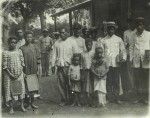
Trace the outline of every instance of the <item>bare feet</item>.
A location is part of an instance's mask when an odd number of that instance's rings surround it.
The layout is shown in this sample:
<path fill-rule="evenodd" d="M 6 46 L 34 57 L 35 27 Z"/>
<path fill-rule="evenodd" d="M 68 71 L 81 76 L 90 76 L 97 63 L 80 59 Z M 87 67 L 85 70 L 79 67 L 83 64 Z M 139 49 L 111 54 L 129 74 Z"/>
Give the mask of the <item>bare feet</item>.
<path fill-rule="evenodd" d="M 14 114 L 14 111 L 12 107 L 11 109 L 10 107 L 9 114 Z"/>
<path fill-rule="evenodd" d="M 39 109 L 37 108 L 39 107 L 33 104 L 31 104 L 31 107 L 35 109 Z"/>

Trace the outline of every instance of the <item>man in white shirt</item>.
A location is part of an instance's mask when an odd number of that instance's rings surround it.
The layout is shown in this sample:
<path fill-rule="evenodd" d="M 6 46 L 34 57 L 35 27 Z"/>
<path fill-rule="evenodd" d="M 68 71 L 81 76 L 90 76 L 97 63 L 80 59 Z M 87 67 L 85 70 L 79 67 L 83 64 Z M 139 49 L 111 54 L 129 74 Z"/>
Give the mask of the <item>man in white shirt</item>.
<path fill-rule="evenodd" d="M 69 42 L 75 41 L 77 43 L 78 49 L 78 53 L 80 53 L 80 54 L 84 51 L 86 50 L 85 43 L 85 39 L 84 39 L 81 37 L 80 36 L 81 25 L 79 23 L 75 22 L 73 25 L 73 36 L 69 37 L 68 38 L 67 40 L 71 41 Z"/>
<path fill-rule="evenodd" d="M 42 70 L 43 76 L 48 76 L 49 74 L 49 68 L 50 64 L 49 66 L 50 55 L 52 48 L 52 43 L 53 45 L 52 41 L 53 42 L 52 38 L 49 37 L 49 34 L 47 29 L 44 29 L 42 33 L 43 33 L 43 36 L 40 37 L 39 42 L 41 53 L 41 60 Z"/>
<path fill-rule="evenodd" d="M 22 29 L 18 29 L 16 34 L 18 39 L 18 41 L 16 47 L 18 50 L 21 46 L 25 45 L 25 41 L 23 31 Z"/>
<path fill-rule="evenodd" d="M 63 105 L 62 106 L 68 103 L 69 101 L 69 87 L 68 72 L 69 66 L 71 63 L 71 61 L 73 54 L 78 52 L 78 48 L 76 43 L 73 39 L 71 43 L 70 40 L 66 39 L 67 37 L 66 38 L 66 33 L 64 29 L 61 30 L 60 31 L 60 37 L 55 43 L 53 46 L 52 59 L 52 70 L 53 74 L 56 66 L 57 67 L 57 71 L 58 81 L 59 89 L 61 96 L 61 104 L 59 105 Z"/>
<path fill-rule="evenodd" d="M 130 55 L 129 57 L 130 52 L 129 48 L 131 45 L 133 40 L 132 36 L 135 31 L 135 23 L 134 23 L 132 18 L 128 18 L 127 21 L 128 28 L 124 33 L 123 38 L 127 54 L 127 60 L 126 62 L 122 64 L 121 71 L 122 84 L 124 96 L 126 97 L 126 95 L 132 92 L 134 86 L 133 83 L 133 74 L 130 61 Z"/>
<path fill-rule="evenodd" d="M 125 61 L 126 59 L 126 52 L 124 44 L 121 38 L 115 35 L 115 32 L 117 27 L 115 23 L 116 22 L 107 22 L 107 36 L 103 39 L 101 40 L 103 40 L 102 44 L 104 48 L 105 54 L 105 56 L 108 56 L 110 62 L 109 63 L 110 68 L 109 69 L 107 83 L 108 99 L 111 103 L 112 102 L 120 103 L 119 96 L 120 87 L 119 80 L 119 69 L 120 63 Z"/>
<path fill-rule="evenodd" d="M 132 62 L 133 70 L 134 81 L 135 85 L 136 99 L 134 102 L 135 103 L 139 102 L 148 103 L 148 93 L 149 81 L 148 83 L 149 77 L 150 60 L 149 56 L 150 58 L 150 32 L 146 31 L 144 28 L 144 18 L 140 17 L 139 16 L 136 20 L 136 31 L 133 36 L 133 41 L 131 46 L 130 47 L 130 61 Z"/>

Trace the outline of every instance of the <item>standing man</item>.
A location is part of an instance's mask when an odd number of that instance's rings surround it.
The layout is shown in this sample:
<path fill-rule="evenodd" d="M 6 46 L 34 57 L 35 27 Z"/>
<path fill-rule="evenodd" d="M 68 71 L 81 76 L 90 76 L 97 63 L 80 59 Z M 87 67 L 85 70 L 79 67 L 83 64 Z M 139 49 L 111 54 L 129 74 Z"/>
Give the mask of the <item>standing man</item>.
<path fill-rule="evenodd" d="M 16 47 L 18 50 L 21 46 L 25 45 L 25 43 L 24 34 L 22 29 L 18 29 L 16 33 L 18 40 Z"/>
<path fill-rule="evenodd" d="M 108 100 L 116 103 L 120 103 L 119 98 L 119 92 L 120 88 L 119 90 L 120 85 L 119 80 L 119 69 L 120 63 L 125 61 L 126 59 L 126 53 L 125 49 L 124 44 L 121 38 L 115 35 L 115 32 L 117 27 L 115 23 L 116 22 L 107 22 L 107 36 L 103 39 L 101 40 L 103 40 L 102 44 L 104 47 L 105 55 L 108 56 L 110 62 L 109 63 L 109 69 L 107 83 L 108 99 Z"/>
<path fill-rule="evenodd" d="M 39 41 L 40 45 L 41 53 L 41 60 L 42 70 L 43 76 L 48 76 L 49 74 L 49 63 L 50 55 L 52 48 L 52 38 L 49 37 L 49 34 L 47 29 L 44 29 L 42 33 L 43 33 L 43 36 L 41 36 Z"/>
<path fill-rule="evenodd" d="M 74 41 L 77 43 L 78 49 L 78 53 L 80 53 L 80 54 L 84 51 L 86 50 L 85 43 L 85 39 L 84 39 L 81 37 L 80 36 L 81 25 L 79 23 L 75 22 L 73 25 L 73 36 L 69 37 L 67 40 L 71 42 Z"/>
<path fill-rule="evenodd" d="M 123 85 L 122 83 L 123 89 L 123 91 L 125 96 L 133 90 L 133 85 L 134 87 L 133 82 L 133 73 L 131 68 L 130 57 L 130 50 L 129 50 L 132 43 L 133 39 L 132 37 L 135 31 L 135 26 L 132 18 L 128 18 L 127 21 L 128 28 L 124 33 L 123 37 L 126 50 L 127 54 L 127 60 L 126 62 L 122 64 L 121 71 L 122 79 Z"/>
<path fill-rule="evenodd" d="M 71 59 L 73 55 L 73 54 L 77 52 L 77 45 L 75 41 L 69 42 L 71 41 L 65 38 L 67 38 L 66 35 L 66 31 L 63 29 L 61 29 L 60 32 L 60 36 L 58 40 L 57 40 L 53 46 L 52 59 L 52 72 L 55 73 L 55 66 L 57 69 L 58 81 L 58 85 L 61 97 L 61 104 L 59 105 L 63 106 L 66 105 L 69 101 L 69 85 L 68 74 L 69 66 L 71 63 Z"/>
<path fill-rule="evenodd" d="M 130 60 L 132 62 L 133 66 L 133 73 L 135 86 L 136 100 L 133 102 L 135 103 L 139 102 L 148 103 L 148 85 L 149 87 L 148 83 L 149 77 L 150 59 L 150 32 L 146 31 L 144 28 L 144 18 L 140 17 L 139 16 L 136 20 L 136 31 L 133 36 L 133 42 L 130 48 L 131 51 L 130 56 L 131 57 Z"/>

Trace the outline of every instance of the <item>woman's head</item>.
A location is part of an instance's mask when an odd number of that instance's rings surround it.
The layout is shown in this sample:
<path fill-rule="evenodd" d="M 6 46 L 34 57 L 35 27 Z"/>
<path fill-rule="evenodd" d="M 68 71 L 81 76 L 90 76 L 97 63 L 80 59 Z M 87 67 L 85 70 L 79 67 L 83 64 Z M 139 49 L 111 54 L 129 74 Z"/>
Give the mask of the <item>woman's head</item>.
<path fill-rule="evenodd" d="M 10 37 L 8 40 L 9 49 L 12 50 L 16 48 L 16 46 L 18 39 L 15 37 Z"/>
<path fill-rule="evenodd" d="M 32 43 L 33 39 L 33 32 L 31 31 L 26 31 L 25 35 L 25 39 L 27 44 Z"/>
<path fill-rule="evenodd" d="M 72 60 L 72 64 L 75 65 L 79 65 L 80 63 L 80 54 L 76 53 L 74 54 L 73 55 Z"/>

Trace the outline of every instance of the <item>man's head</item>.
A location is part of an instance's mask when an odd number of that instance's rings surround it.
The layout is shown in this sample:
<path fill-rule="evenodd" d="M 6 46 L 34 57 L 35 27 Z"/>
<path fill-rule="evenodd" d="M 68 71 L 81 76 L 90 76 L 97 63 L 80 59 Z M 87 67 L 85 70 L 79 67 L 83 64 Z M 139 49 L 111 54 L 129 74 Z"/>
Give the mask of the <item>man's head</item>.
<path fill-rule="evenodd" d="M 17 32 L 17 36 L 20 41 L 24 36 L 23 31 L 22 29 L 18 29 Z"/>
<path fill-rule="evenodd" d="M 32 43 L 33 39 L 33 32 L 31 31 L 26 31 L 25 35 L 25 39 L 27 44 Z"/>
<path fill-rule="evenodd" d="M 136 19 L 136 26 L 137 32 L 140 36 L 143 32 L 144 30 L 144 18 L 143 17 L 139 17 L 137 18 Z"/>
<path fill-rule="evenodd" d="M 117 27 L 115 23 L 116 22 L 107 22 L 107 32 L 110 37 L 115 34 L 116 29 Z"/>
<path fill-rule="evenodd" d="M 67 36 L 66 34 L 66 30 L 64 29 L 60 29 L 59 34 L 60 32 L 60 37 L 62 40 L 66 40 Z"/>
<path fill-rule="evenodd" d="M 43 36 L 46 37 L 50 34 L 49 33 L 47 29 L 44 29 L 42 32 Z"/>
<path fill-rule="evenodd" d="M 88 52 L 92 49 L 93 42 L 92 41 L 90 38 L 87 38 L 85 42 L 85 45 Z"/>
<path fill-rule="evenodd" d="M 58 32 L 53 32 L 55 40 L 56 38 L 57 40 L 60 36 L 60 33 Z"/>
<path fill-rule="evenodd" d="M 79 37 L 80 36 L 80 32 L 81 26 L 79 23 L 75 22 L 73 25 L 73 34 L 75 37 Z"/>
<path fill-rule="evenodd" d="M 128 18 L 127 21 L 128 29 L 134 30 L 135 29 L 135 25 L 132 18 Z"/>

